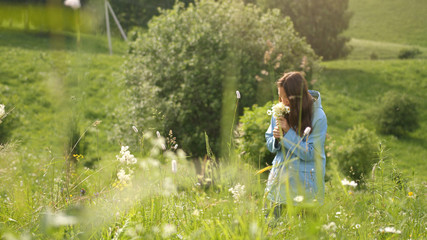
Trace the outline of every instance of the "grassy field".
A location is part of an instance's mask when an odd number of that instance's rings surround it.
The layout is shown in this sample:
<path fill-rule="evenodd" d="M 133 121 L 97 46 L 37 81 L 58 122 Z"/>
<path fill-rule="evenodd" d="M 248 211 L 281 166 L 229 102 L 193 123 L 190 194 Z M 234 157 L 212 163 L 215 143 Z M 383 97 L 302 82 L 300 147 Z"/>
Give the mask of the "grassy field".
<path fill-rule="evenodd" d="M 390 0 L 386 2 L 379 0 L 349 0 L 349 10 L 354 13 L 350 22 L 350 26 L 346 33 L 346 35 L 356 39 L 360 39 L 384 42 L 388 42 L 423 47 L 427 47 L 427 32 L 426 27 L 427 21 L 424 16 L 427 11 L 427 2 L 423 1 L 413 0 L 403 1 L 405 0 Z"/>
<path fill-rule="evenodd" d="M 125 151 L 120 152 L 120 143 L 112 140 L 118 120 L 115 112 L 118 108 L 127 107 L 123 102 L 122 65 L 125 60 L 126 44 L 117 39 L 113 39 L 115 55 L 109 56 L 105 37 L 83 35 L 80 44 L 72 33 L 41 34 L 2 29 L 0 33 L 0 103 L 13 110 L 0 125 L 0 139 L 7 134 L 12 139 L 0 147 L 0 237 L 7 239 L 336 239 L 426 239 L 426 194 L 427 168 L 423 163 L 427 150 L 427 110 L 426 99 L 427 78 L 425 42 L 418 36 L 407 34 L 408 40 L 388 37 L 387 33 L 376 35 L 362 30 L 371 26 L 365 22 L 379 19 L 358 14 L 372 14 L 374 10 L 384 15 L 383 19 L 388 21 L 388 15 L 382 12 L 390 6 L 401 7 L 402 1 L 392 0 L 387 7 L 381 8 L 380 1 L 351 1 L 351 10 L 357 11 L 348 34 L 353 37 L 352 44 L 356 47 L 349 59 L 322 63 L 323 70 L 314 86 L 322 95 L 323 106 L 328 117 L 328 135 L 342 145 L 342 136 L 356 124 L 362 124 L 374 132 L 375 128 L 371 117 L 379 97 L 388 91 L 393 90 L 411 95 L 419 104 L 420 129 L 402 138 L 379 135 L 387 149 L 379 149 L 377 170 L 366 180 L 366 185 L 355 188 L 341 184 L 342 176 L 332 164 L 328 170 L 330 178 L 326 184 L 326 200 L 322 208 L 288 207 L 281 219 L 266 218 L 267 210 L 264 196 L 265 176 L 254 174 L 258 169 L 243 163 L 236 152 L 213 172 L 207 171 L 204 176 L 198 176 L 182 150 L 163 150 L 164 138 L 140 129 L 127 137 L 141 141 L 140 149 L 128 149 L 137 159 L 137 164 L 125 164 L 119 161 Z M 84 156 L 73 157 L 64 152 L 70 128 L 85 136 L 81 139 L 87 147 Z M 397 60 L 396 56 L 401 47 L 418 46 L 423 52 L 421 59 Z M 415 18 L 420 16 L 423 3 L 419 2 L 419 8 L 408 7 L 418 16 L 401 15 Z M 374 49 L 381 60 L 367 60 Z M 421 23 L 411 23 L 407 29 L 419 28 Z M 177 173 L 173 172 L 171 168 L 174 159 L 177 163 Z M 401 182 L 395 179 L 396 174 L 402 174 Z M 131 179 L 122 181 L 125 172 Z"/>
<path fill-rule="evenodd" d="M 382 96 L 388 91 L 395 91 L 412 96 L 418 104 L 420 128 L 406 137 L 399 139 L 393 136 L 381 136 L 386 145 L 390 148 L 389 152 L 401 170 L 411 176 L 413 171 L 416 176 L 426 182 L 427 169 L 423 163 L 427 152 L 427 132 L 427 106 L 425 101 L 418 99 L 426 99 L 427 93 L 421 89 L 426 89 L 427 85 L 426 79 L 427 77 L 426 60 L 419 60 L 401 60 L 355 61 L 335 61 L 323 63 L 324 68 L 318 88 L 323 94 L 325 110 L 328 116 L 329 127 L 328 131 L 331 136 L 338 139 L 355 124 L 363 124 L 371 130 L 375 130 L 375 124 L 372 120 L 372 116 L 378 104 L 378 98 Z"/>
<path fill-rule="evenodd" d="M 416 58 L 427 58 L 427 31 L 425 27 L 427 21 L 423 16 L 427 9 L 427 2 L 412 0 L 408 1 L 398 0 L 391 0 L 386 2 L 378 0 L 350 0 L 349 9 L 353 14 L 351 19 L 349 28 L 344 34 L 352 39 L 349 44 L 354 48 L 348 59 L 366 60 L 371 58 L 371 54 L 375 54 L 379 59 L 396 59 L 400 50 L 405 49 L 417 48 L 423 53 Z"/>

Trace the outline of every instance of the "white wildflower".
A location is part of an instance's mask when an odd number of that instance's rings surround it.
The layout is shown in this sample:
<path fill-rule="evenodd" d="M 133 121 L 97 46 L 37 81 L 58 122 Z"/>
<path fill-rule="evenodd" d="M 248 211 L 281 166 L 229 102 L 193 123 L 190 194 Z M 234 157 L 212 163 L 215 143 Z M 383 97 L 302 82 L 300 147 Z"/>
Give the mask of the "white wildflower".
<path fill-rule="evenodd" d="M 156 134 L 159 139 L 161 136 L 159 131 L 156 131 Z"/>
<path fill-rule="evenodd" d="M 133 156 L 135 155 L 130 154 L 130 151 L 128 151 L 129 147 L 127 146 L 123 146 L 122 145 L 120 153 L 121 155 L 122 156 L 116 155 L 117 160 L 121 162 L 123 164 L 132 165 L 137 163 L 137 159 Z"/>
<path fill-rule="evenodd" d="M 65 0 L 64 5 L 70 7 L 74 9 L 77 9 L 81 7 L 80 0 Z"/>
<path fill-rule="evenodd" d="M 230 192 L 233 194 L 234 201 L 235 203 L 239 202 L 241 198 L 245 193 L 245 186 L 240 184 L 239 182 L 234 188 L 230 188 L 229 191 Z"/>
<path fill-rule="evenodd" d="M 172 224 L 166 224 L 163 226 L 163 230 L 162 237 L 164 238 L 168 238 L 172 236 L 172 235 L 176 233 L 177 229 L 176 231 L 176 226 Z"/>
<path fill-rule="evenodd" d="M 138 130 L 136 126 L 132 126 L 132 130 L 133 129 L 135 133 L 138 133 Z"/>
<path fill-rule="evenodd" d="M 163 150 L 166 150 L 166 148 L 165 144 L 162 143 L 161 146 Z"/>
<path fill-rule="evenodd" d="M 236 95 L 237 99 L 240 99 L 241 97 L 240 92 L 238 91 L 236 91 Z"/>
<path fill-rule="evenodd" d="M 335 223 L 336 222 L 330 222 L 329 224 L 325 225 L 322 226 L 322 229 L 326 231 L 334 231 L 332 232 L 336 231 L 337 227 Z"/>
<path fill-rule="evenodd" d="M 130 180 L 130 174 L 126 174 L 125 170 L 124 169 L 120 169 L 120 170 L 117 174 L 117 178 L 122 182 L 129 182 Z"/>
<path fill-rule="evenodd" d="M 267 111 L 267 114 L 269 115 L 273 114 L 276 117 L 282 117 L 286 114 L 289 114 L 290 112 L 290 108 L 282 103 L 283 102 L 279 102 L 279 103 L 274 105 L 271 110 L 272 111 Z"/>
<path fill-rule="evenodd" d="M 358 229 L 362 226 L 360 224 L 356 224 L 355 227 L 357 229 Z"/>
<path fill-rule="evenodd" d="M 306 129 L 305 129 L 303 134 L 305 135 L 303 136 L 309 135 L 311 130 L 311 127 L 306 127 Z"/>
<path fill-rule="evenodd" d="M 0 120 L 5 114 L 5 105 L 1 104 L 0 105 Z"/>
<path fill-rule="evenodd" d="M 176 145 L 173 147 L 175 151 L 178 147 L 178 144 L 174 144 Z"/>
<path fill-rule="evenodd" d="M 346 179 L 344 179 L 341 181 L 342 185 L 347 185 L 352 187 L 356 187 L 358 185 L 355 181 L 351 181 L 351 182 Z"/>
<path fill-rule="evenodd" d="M 393 227 L 384 227 L 386 228 L 381 228 L 380 227 L 379 232 L 384 233 L 392 233 L 401 234 L 401 231 L 399 230 L 397 230 Z"/>
<path fill-rule="evenodd" d="M 172 171 L 173 173 L 177 173 L 177 161 L 176 160 L 172 160 Z"/>
<path fill-rule="evenodd" d="M 56 227 L 73 225 L 77 223 L 77 218 L 73 216 L 66 215 L 65 213 L 61 212 L 54 214 L 49 209 L 45 216 L 46 225 Z"/>
<path fill-rule="evenodd" d="M 293 200 L 296 202 L 302 202 L 304 198 L 303 196 L 296 196 Z"/>
<path fill-rule="evenodd" d="M 197 209 L 195 209 L 192 214 L 194 216 L 199 216 L 200 215 L 200 211 Z"/>

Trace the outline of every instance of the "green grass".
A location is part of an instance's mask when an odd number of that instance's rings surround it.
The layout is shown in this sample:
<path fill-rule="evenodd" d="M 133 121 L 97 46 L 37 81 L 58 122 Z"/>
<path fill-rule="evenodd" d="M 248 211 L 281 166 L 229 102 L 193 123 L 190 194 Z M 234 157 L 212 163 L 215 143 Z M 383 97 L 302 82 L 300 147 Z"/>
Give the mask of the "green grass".
<path fill-rule="evenodd" d="M 10 109 L 15 108 L 10 116 L 0 127 L 0 131 L 9 132 L 10 138 L 19 140 L 22 145 L 34 149 L 54 148 L 58 150 L 63 149 L 62 145 L 66 140 L 66 126 L 71 119 L 78 120 L 81 133 L 96 120 L 104 121 L 99 125 L 101 140 L 99 146 L 105 149 L 112 145 L 107 140 L 104 130 L 113 128 L 113 114 L 121 100 L 119 84 L 121 67 L 124 59 L 121 55 L 108 55 L 104 38 L 83 35 L 79 46 L 71 34 L 40 35 L 15 31 L 2 31 L 0 35 L 0 100 Z M 117 50 L 122 51 L 126 48 L 125 44 L 119 40 L 113 39 Z M 93 142 L 96 137 L 94 132 L 88 132 L 89 141 Z M 60 45 L 68 46 L 63 49 L 58 49 Z M 94 151 L 94 143 L 88 149 Z M 85 49 L 92 49 L 89 53 Z"/>
<path fill-rule="evenodd" d="M 388 42 L 423 47 L 427 47 L 427 32 L 426 27 L 427 21 L 425 17 L 427 10 L 427 2 L 415 0 L 390 0 L 386 1 L 376 0 L 350 0 L 349 9 L 354 14 L 350 22 L 350 26 L 345 35 L 358 39 L 369 40 L 383 42 Z"/>
<path fill-rule="evenodd" d="M 390 60 L 360 61 L 336 61 L 323 63 L 324 69 L 318 87 L 323 94 L 323 103 L 328 119 L 328 132 L 332 138 L 339 140 L 346 131 L 356 124 L 363 124 L 371 130 L 375 130 L 375 124 L 372 120 L 372 114 L 378 102 L 378 98 L 388 91 L 393 90 L 411 96 L 418 104 L 420 128 L 407 136 L 400 139 L 392 136 L 380 136 L 390 150 L 390 155 L 395 161 L 398 167 L 409 176 L 414 172 L 417 177 L 425 181 L 427 174 L 427 167 L 423 164 L 427 150 L 427 103 L 423 99 L 427 98 L 425 90 L 427 86 L 426 78 L 427 78 L 426 60 Z"/>
<path fill-rule="evenodd" d="M 0 103 L 15 108 L 0 126 L 1 133 L 9 133 L 13 141 L 0 148 L 0 235 L 5 238 L 22 237 L 38 239 L 139 239 L 320 239 L 398 239 L 425 239 L 425 184 L 427 173 L 423 160 L 427 152 L 427 107 L 425 101 L 419 100 L 420 129 L 401 139 L 380 135 L 388 149 L 373 178 L 368 178 L 366 186 L 353 189 L 340 185 L 340 175 L 332 164 L 330 179 L 326 185 L 326 200 L 324 206 L 316 209 L 295 209 L 276 221 L 265 218 L 264 176 L 255 175 L 256 169 L 243 163 L 238 154 L 233 155 L 229 165 L 223 163 L 214 178 L 216 186 L 205 189 L 198 184 L 199 178 L 183 153 L 163 151 L 160 146 L 161 139 L 154 138 L 145 133 L 143 142 L 141 132 L 131 134 L 129 138 L 139 138 L 143 143 L 139 149 L 129 149 L 138 159 L 138 164 L 133 166 L 132 185 L 123 186 L 117 185 L 117 171 L 129 167 L 117 162 L 115 155 L 119 155 L 120 143 L 110 141 L 116 124 L 115 109 L 123 106 L 121 93 L 125 87 L 119 84 L 126 46 L 117 40 L 113 41 L 119 54 L 108 56 L 105 37 L 82 35 L 81 43 L 77 44 L 72 34 L 42 35 L 9 30 L 0 32 Z M 355 124 L 363 124 L 374 131 L 371 113 L 375 106 L 377 98 L 387 91 L 395 90 L 407 93 L 417 99 L 426 99 L 426 60 L 420 60 L 336 61 L 323 63 L 324 70 L 314 87 L 322 93 L 323 106 L 328 117 L 328 134 L 339 143 L 342 135 Z M 81 133 L 88 128 L 83 140 L 89 144 L 84 159 L 68 169 L 64 148 L 68 121 L 74 117 L 78 120 Z M 245 185 L 245 192 L 236 203 L 229 190 L 238 183 Z M 395 46 L 385 44 L 384 59 L 394 54 Z M 178 160 L 178 174 L 172 174 L 170 167 L 172 158 Z M 401 230 L 400 234 L 380 233 L 386 226 Z M 403 186 L 391 178 L 393 173 L 401 173 L 404 179 Z M 66 220 L 77 220 L 76 224 L 56 226 L 64 215 Z M 98 159 L 92 168 L 85 168 L 84 161 Z M 360 40 L 362 45 L 377 49 L 373 43 Z M 96 128 L 90 125 L 96 120 L 103 120 Z M 333 221 L 337 228 L 330 228 Z"/>
<path fill-rule="evenodd" d="M 349 44 L 353 49 L 349 56 L 347 56 L 347 59 L 352 60 L 371 60 L 371 54 L 375 54 L 378 59 L 398 59 L 399 53 L 402 49 L 411 49 L 416 46 L 386 42 L 367 40 L 352 38 Z M 426 59 L 427 57 L 427 47 L 417 47 L 422 53 L 415 58 L 419 58 Z"/>

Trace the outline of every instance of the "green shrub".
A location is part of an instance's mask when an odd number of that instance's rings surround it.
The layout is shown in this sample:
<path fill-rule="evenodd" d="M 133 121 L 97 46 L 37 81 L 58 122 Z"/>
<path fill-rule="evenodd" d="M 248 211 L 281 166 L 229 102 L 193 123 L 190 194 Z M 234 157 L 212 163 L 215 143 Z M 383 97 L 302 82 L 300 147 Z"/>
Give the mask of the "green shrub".
<path fill-rule="evenodd" d="M 378 55 L 374 52 L 373 51 L 370 55 L 370 59 L 373 60 L 377 60 L 378 59 Z"/>
<path fill-rule="evenodd" d="M 380 100 L 378 106 L 379 106 L 376 110 L 376 121 L 379 132 L 386 134 L 392 134 L 398 137 L 400 137 L 410 132 L 415 130 L 419 127 L 417 106 L 407 95 L 403 94 L 403 95 L 396 92 L 387 92 Z"/>
<path fill-rule="evenodd" d="M 399 51 L 398 58 L 401 59 L 412 59 L 416 57 L 416 56 L 421 54 L 422 52 L 417 48 L 412 48 L 410 49 L 402 49 Z"/>
<path fill-rule="evenodd" d="M 378 139 L 375 133 L 367 129 L 361 125 L 355 125 L 352 129 L 348 130 L 341 141 L 342 146 L 335 145 L 333 149 L 332 148 L 333 157 L 337 160 L 339 168 L 345 176 L 357 181 L 363 181 L 363 177 L 367 175 L 371 171 L 373 166 L 377 161 L 377 147 Z"/>
<path fill-rule="evenodd" d="M 178 4 L 171 10 L 165 10 L 150 22 L 148 31 L 140 35 L 131 45 L 132 49 L 125 65 L 125 80 L 129 90 L 131 111 L 127 117 L 133 121 L 145 127 L 153 127 L 162 132 L 173 130 L 177 137 L 177 141 L 187 153 L 197 157 L 205 156 L 204 131 L 210 137 L 213 153 L 218 154 L 222 150 L 220 140 L 229 138 L 235 103 L 235 90 L 240 90 L 242 97 L 239 102 L 239 113 L 246 107 L 271 100 L 276 92 L 272 75 L 278 75 L 288 70 L 301 70 L 301 61 L 305 58 L 306 68 L 312 70 L 317 58 L 311 48 L 295 32 L 291 21 L 280 16 L 279 11 L 271 11 L 264 13 L 254 5 L 246 5 L 238 1 L 220 1 L 204 0 L 185 8 L 182 4 Z M 268 77 L 258 81 L 254 78 L 265 69 L 269 70 Z M 273 58 L 277 67 L 269 68 Z M 265 90 L 261 95 L 260 90 Z"/>
<path fill-rule="evenodd" d="M 244 114 L 240 118 L 239 133 L 240 131 L 241 137 L 238 141 L 238 148 L 242 155 L 242 159 L 254 164 L 257 167 L 262 167 L 266 165 L 266 162 L 270 164 L 275 155 L 269 152 L 266 146 L 265 133 L 268 127 L 270 122 L 271 116 L 267 115 L 267 110 L 269 110 L 273 104 L 272 102 L 268 102 L 267 104 L 263 106 L 253 105 L 252 108 L 244 107 Z"/>

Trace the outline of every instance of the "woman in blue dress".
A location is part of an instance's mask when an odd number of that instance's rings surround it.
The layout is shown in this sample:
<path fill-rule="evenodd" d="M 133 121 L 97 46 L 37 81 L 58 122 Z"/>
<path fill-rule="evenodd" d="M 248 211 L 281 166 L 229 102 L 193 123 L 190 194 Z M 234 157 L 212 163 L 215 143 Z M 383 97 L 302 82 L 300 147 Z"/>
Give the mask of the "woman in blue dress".
<path fill-rule="evenodd" d="M 312 90 L 308 90 L 307 82 L 302 74 L 298 72 L 285 73 L 277 82 L 279 101 L 290 108 L 290 112 L 283 117 L 277 117 L 273 115 L 268 129 L 265 134 L 267 146 L 272 153 L 276 153 L 271 171 L 267 182 L 266 191 L 267 198 L 280 210 L 282 205 L 301 205 L 306 206 L 323 204 L 324 196 L 324 182 L 326 158 L 324 145 L 326 136 L 327 126 L 327 119 L 322 107 L 320 93 Z"/>

